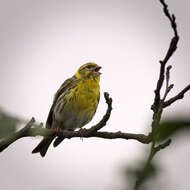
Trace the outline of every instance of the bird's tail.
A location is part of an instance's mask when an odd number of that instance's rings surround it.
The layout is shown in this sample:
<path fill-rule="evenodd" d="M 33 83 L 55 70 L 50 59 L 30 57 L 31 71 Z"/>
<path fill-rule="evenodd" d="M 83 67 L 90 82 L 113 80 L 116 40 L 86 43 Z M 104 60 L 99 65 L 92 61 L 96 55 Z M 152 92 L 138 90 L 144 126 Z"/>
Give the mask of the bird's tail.
<path fill-rule="evenodd" d="M 51 137 L 47 137 L 43 138 L 43 140 L 36 146 L 37 147 L 33 149 L 32 153 L 38 153 L 39 152 L 42 157 L 44 157 L 51 143 L 55 137 L 56 136 L 49 136 Z"/>
<path fill-rule="evenodd" d="M 57 137 L 54 142 L 53 145 L 55 147 L 56 147 L 65 139 L 61 137 Z"/>

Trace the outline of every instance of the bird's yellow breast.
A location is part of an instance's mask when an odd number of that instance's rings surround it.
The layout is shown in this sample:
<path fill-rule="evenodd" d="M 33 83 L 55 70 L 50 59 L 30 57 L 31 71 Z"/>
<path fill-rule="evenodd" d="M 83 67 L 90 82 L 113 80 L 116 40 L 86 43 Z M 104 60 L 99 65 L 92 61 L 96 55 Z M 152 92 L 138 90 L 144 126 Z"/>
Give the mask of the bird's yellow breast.
<path fill-rule="evenodd" d="M 92 111 L 97 108 L 94 107 L 97 107 L 99 94 L 99 81 L 88 79 L 90 80 L 81 80 L 77 86 L 75 90 L 76 96 L 77 94 L 78 104 L 78 109 L 85 109 L 85 108 L 90 111 L 91 109 Z"/>

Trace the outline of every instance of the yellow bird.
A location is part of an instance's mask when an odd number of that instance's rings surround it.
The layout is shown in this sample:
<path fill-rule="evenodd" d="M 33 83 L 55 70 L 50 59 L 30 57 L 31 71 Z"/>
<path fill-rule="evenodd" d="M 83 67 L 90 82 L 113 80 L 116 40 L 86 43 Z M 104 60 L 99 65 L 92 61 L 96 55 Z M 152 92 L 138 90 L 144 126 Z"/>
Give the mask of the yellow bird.
<path fill-rule="evenodd" d="M 56 93 L 46 122 L 46 128 L 51 129 L 60 130 L 58 129 L 67 130 L 74 130 L 77 128 L 81 128 L 89 122 L 91 121 L 96 111 L 99 102 L 100 92 L 99 88 L 100 72 L 98 71 L 102 68 L 95 63 L 90 62 L 81 66 L 77 71 L 73 77 L 66 80 L 61 86 Z M 40 153 L 42 157 L 44 157 L 52 141 L 55 139 L 54 143 L 54 147 L 58 146 L 62 142 L 63 138 L 54 136 L 50 136 L 44 137 L 42 141 L 38 145 L 31 153 Z"/>

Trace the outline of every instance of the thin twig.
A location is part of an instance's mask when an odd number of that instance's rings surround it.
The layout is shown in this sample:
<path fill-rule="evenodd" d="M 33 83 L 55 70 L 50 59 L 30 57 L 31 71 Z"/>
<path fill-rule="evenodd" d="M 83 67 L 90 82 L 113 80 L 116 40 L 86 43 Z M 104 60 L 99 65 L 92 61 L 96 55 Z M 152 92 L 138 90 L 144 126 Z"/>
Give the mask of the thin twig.
<path fill-rule="evenodd" d="M 170 15 L 172 14 L 169 13 L 168 6 L 165 2 L 164 0 L 160 0 L 160 2 L 163 6 L 163 9 L 165 16 L 166 14 L 166 18 L 167 16 L 170 21 L 171 25 L 171 27 L 172 27 L 174 32 L 174 36 L 178 36 L 177 27 L 177 25 L 175 21 L 176 19 L 174 14 Z"/>
<path fill-rule="evenodd" d="M 170 106 L 171 104 L 178 100 L 183 98 L 186 92 L 190 90 L 190 84 L 188 85 L 179 93 L 175 96 L 171 98 L 163 103 L 163 108 Z"/>
<path fill-rule="evenodd" d="M 169 85 L 170 73 L 170 71 L 172 67 L 170 64 L 167 68 L 166 75 L 166 87 L 165 92 L 163 97 L 162 102 L 164 102 L 168 94 L 173 87 L 174 85 L 173 84 Z"/>
<path fill-rule="evenodd" d="M 159 0 L 160 2 L 163 6 L 163 10 L 165 15 L 169 20 L 171 24 L 171 26 L 174 32 L 174 36 L 171 40 L 168 50 L 165 57 L 162 61 L 160 61 L 161 66 L 160 67 L 160 73 L 155 92 L 155 97 L 154 102 L 151 108 L 154 112 L 158 112 L 159 108 L 160 101 L 160 91 L 164 81 L 165 77 L 165 68 L 166 64 L 177 48 L 177 45 L 179 40 L 179 36 L 177 31 L 177 27 L 176 20 L 175 16 L 170 14 L 168 9 L 168 5 L 166 4 L 164 0 Z"/>
<path fill-rule="evenodd" d="M 110 98 L 108 93 L 106 91 L 104 94 L 104 97 L 108 106 L 106 113 L 103 117 L 101 121 L 97 124 L 96 125 L 91 127 L 90 129 L 92 133 L 99 130 L 105 126 L 110 117 L 112 109 L 112 98 Z"/>

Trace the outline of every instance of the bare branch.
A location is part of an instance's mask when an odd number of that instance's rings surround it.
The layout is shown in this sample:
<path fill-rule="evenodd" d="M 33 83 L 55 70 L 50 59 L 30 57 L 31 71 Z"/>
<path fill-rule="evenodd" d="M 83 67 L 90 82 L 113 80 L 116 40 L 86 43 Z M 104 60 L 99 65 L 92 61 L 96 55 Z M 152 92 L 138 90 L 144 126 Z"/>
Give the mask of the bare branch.
<path fill-rule="evenodd" d="M 35 121 L 35 120 L 33 117 L 26 125 L 24 128 L 17 132 L 11 134 L 5 138 L 1 139 L 0 140 L 0 152 L 7 148 L 8 146 L 17 140 L 23 137 L 28 134 L 31 128 Z"/>
<path fill-rule="evenodd" d="M 1 152 L 5 149 L 11 144 L 15 142 L 15 141 L 24 137 L 46 136 L 48 136 L 54 134 L 60 137 L 68 138 L 68 139 L 77 137 L 81 138 L 81 133 L 78 131 L 69 131 L 65 130 L 61 131 L 56 131 L 52 129 L 43 128 L 37 127 L 32 128 L 32 126 L 34 122 L 33 118 L 24 128 L 19 131 L 12 134 L 11 135 L 4 138 L 0 141 L 0 152 Z M 98 132 L 96 131 L 92 132 L 90 127 L 90 129 L 83 130 L 82 137 L 85 138 L 96 137 L 108 139 L 122 139 L 129 140 L 131 139 L 136 140 L 142 143 L 146 144 L 150 143 L 151 139 L 150 136 L 147 136 L 143 134 L 139 134 L 125 133 L 119 131 L 117 132 Z"/>
<path fill-rule="evenodd" d="M 166 101 L 166 102 L 163 103 L 163 108 L 170 106 L 171 104 L 178 100 L 183 98 L 186 92 L 190 90 L 190 84 L 184 88 L 180 93 Z"/>
<path fill-rule="evenodd" d="M 153 92 L 155 92 L 155 96 L 153 104 L 151 108 L 153 111 L 152 132 L 152 141 L 151 148 L 146 164 L 144 168 L 143 173 L 146 173 L 150 166 L 150 164 L 155 154 L 162 149 L 166 148 L 171 142 L 170 138 L 169 140 L 168 140 L 164 143 L 157 146 L 156 145 L 157 139 L 159 134 L 159 130 L 160 125 L 159 125 L 161 118 L 164 106 L 165 104 L 166 106 L 165 98 L 166 100 L 167 95 L 173 87 L 173 84 L 169 85 L 170 72 L 171 66 L 168 66 L 166 72 L 165 69 L 166 65 L 171 56 L 173 55 L 177 48 L 177 43 L 178 45 L 179 38 L 177 30 L 177 26 L 175 16 L 170 14 L 168 7 L 164 0 L 159 0 L 163 7 L 163 11 L 166 17 L 169 19 L 172 29 L 174 33 L 174 37 L 171 39 L 169 47 L 163 60 L 160 61 L 160 69 L 159 78 L 157 82 L 156 90 Z M 160 97 L 161 97 L 160 92 L 164 82 L 165 78 L 165 73 L 166 75 L 166 88 L 165 93 L 162 100 Z M 138 190 L 138 189 L 143 180 L 143 175 L 137 179 L 134 190 Z M 187 89 L 185 89 L 179 96 L 173 98 L 172 101 L 170 98 L 170 102 L 166 102 L 169 103 L 173 101 L 176 101 L 180 96 L 180 99 L 183 95 L 183 92 L 185 91 L 186 93 Z"/>
<path fill-rule="evenodd" d="M 163 149 L 170 145 L 171 141 L 171 139 L 168 139 L 167 141 L 161 144 L 156 147 L 154 147 L 153 150 L 152 148 L 148 158 L 144 168 L 143 172 L 140 176 L 136 182 L 134 189 L 134 190 L 138 190 L 138 189 L 141 184 L 143 180 L 144 175 L 142 175 L 148 172 L 146 171 L 148 171 L 152 160 L 155 154 L 162 149 Z"/>
<path fill-rule="evenodd" d="M 170 73 L 170 71 L 172 67 L 170 64 L 167 68 L 166 75 L 166 87 L 165 92 L 163 97 L 162 102 L 164 102 L 168 94 L 173 87 L 174 85 L 173 84 L 169 85 Z"/>
<path fill-rule="evenodd" d="M 163 143 L 154 148 L 153 155 L 155 155 L 159 150 L 160 152 L 160 150 L 165 148 L 171 144 L 171 139 L 166 140 L 164 143 Z"/>
<path fill-rule="evenodd" d="M 55 135 L 60 137 L 67 138 L 71 138 L 80 137 L 81 139 L 81 132 L 79 131 L 66 131 L 68 130 L 57 131 L 52 129 L 42 128 L 42 124 L 40 124 L 40 126 L 35 125 L 35 121 L 33 117 L 26 125 L 24 128 L 0 140 L 0 152 L 1 152 L 5 149 L 11 144 L 15 142 L 15 141 L 24 137 L 47 136 Z M 111 112 L 112 108 L 112 99 L 110 98 L 108 93 L 104 93 L 104 96 L 106 100 L 106 102 L 108 106 L 106 113 L 102 119 L 97 125 L 93 126 L 89 129 L 83 130 L 82 135 L 83 138 L 97 137 L 101 138 L 110 139 L 123 139 L 127 140 L 131 139 L 136 140 L 142 143 L 147 144 L 151 142 L 151 135 L 147 136 L 143 134 L 139 134 L 125 133 L 119 131 L 117 132 L 100 132 L 98 131 L 106 125 L 106 123 L 110 117 Z"/>
<path fill-rule="evenodd" d="M 160 0 L 160 2 L 163 6 L 163 9 L 165 16 L 166 14 L 166 18 L 167 16 L 170 21 L 171 25 L 171 26 L 174 32 L 174 35 L 177 36 L 178 36 L 177 27 L 177 25 L 175 21 L 176 19 L 174 14 L 170 15 L 172 14 L 169 13 L 168 6 L 165 2 L 164 0 Z"/>
<path fill-rule="evenodd" d="M 106 91 L 104 94 L 104 97 L 108 106 L 106 114 L 105 114 L 100 122 L 94 126 L 92 126 L 90 130 L 91 130 L 92 133 L 99 130 L 105 126 L 110 117 L 112 109 L 112 98 L 110 98 L 108 93 Z"/>
<path fill-rule="evenodd" d="M 83 130 L 82 137 L 85 138 L 96 137 L 108 139 L 118 139 L 118 138 L 127 140 L 131 139 L 136 140 L 142 143 L 147 144 L 151 142 L 150 137 L 143 134 L 136 134 L 128 133 L 124 133 L 120 131 L 116 132 L 107 132 L 101 131 L 103 132 L 96 131 L 92 132 L 90 127 L 90 129 Z M 63 131 L 61 132 L 56 132 L 56 134 L 56 135 L 61 137 L 68 138 L 81 137 L 81 133 L 77 131 Z M 55 131 L 52 130 L 52 133 L 54 133 Z"/>
<path fill-rule="evenodd" d="M 160 73 L 155 92 L 155 97 L 154 102 L 151 108 L 152 110 L 157 111 L 158 111 L 160 102 L 160 91 L 164 81 L 165 77 L 165 68 L 166 64 L 177 48 L 177 45 L 179 40 L 179 36 L 178 36 L 176 20 L 175 16 L 170 14 L 168 9 L 168 5 L 166 4 L 164 0 L 159 0 L 160 2 L 163 6 L 163 10 L 165 15 L 169 20 L 171 24 L 171 26 L 174 32 L 174 36 L 171 40 L 168 50 L 165 57 L 162 61 L 160 61 L 161 66 L 160 69 Z"/>

